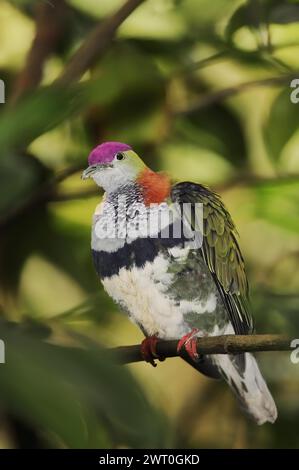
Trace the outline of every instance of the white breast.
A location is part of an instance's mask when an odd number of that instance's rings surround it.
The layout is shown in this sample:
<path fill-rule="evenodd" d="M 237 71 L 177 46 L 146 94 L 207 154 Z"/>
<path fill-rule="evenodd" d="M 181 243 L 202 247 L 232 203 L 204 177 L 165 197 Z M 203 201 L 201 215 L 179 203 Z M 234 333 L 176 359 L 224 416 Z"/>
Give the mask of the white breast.
<path fill-rule="evenodd" d="M 172 274 L 167 273 L 168 261 L 164 257 L 158 256 L 152 263 L 148 263 L 142 268 L 138 268 L 134 267 L 129 270 L 122 268 L 117 275 L 107 278 L 102 281 L 105 289 L 112 298 L 124 308 L 128 312 L 130 317 L 136 324 L 141 325 L 146 332 L 150 335 L 158 334 L 162 338 L 174 339 L 183 335 L 186 331 L 186 325 L 184 324 L 183 313 L 179 306 L 165 294 L 172 280 Z"/>

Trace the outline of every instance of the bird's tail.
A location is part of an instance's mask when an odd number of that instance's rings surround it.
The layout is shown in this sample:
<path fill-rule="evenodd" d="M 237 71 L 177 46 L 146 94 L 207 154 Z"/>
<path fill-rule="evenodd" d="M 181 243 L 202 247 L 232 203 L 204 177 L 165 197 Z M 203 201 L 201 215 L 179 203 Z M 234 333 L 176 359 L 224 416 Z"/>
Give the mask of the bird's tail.
<path fill-rule="evenodd" d="M 234 356 L 226 355 L 212 355 L 214 363 L 225 380 L 234 392 L 240 402 L 241 408 L 245 410 L 249 416 L 251 416 L 257 424 L 261 425 L 267 422 L 274 423 L 277 417 L 277 411 L 275 403 L 266 383 L 263 378 L 255 359 L 250 353 Z"/>

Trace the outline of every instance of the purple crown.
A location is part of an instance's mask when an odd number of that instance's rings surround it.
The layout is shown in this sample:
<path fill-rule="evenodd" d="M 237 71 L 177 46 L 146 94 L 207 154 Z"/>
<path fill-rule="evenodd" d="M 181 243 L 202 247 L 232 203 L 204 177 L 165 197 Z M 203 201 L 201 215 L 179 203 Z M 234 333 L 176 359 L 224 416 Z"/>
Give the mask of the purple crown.
<path fill-rule="evenodd" d="M 115 142 L 106 142 L 99 145 L 92 150 L 88 158 L 89 165 L 93 165 L 97 163 L 108 163 L 112 161 L 116 153 L 125 151 L 133 149 L 128 145 L 123 143 Z"/>

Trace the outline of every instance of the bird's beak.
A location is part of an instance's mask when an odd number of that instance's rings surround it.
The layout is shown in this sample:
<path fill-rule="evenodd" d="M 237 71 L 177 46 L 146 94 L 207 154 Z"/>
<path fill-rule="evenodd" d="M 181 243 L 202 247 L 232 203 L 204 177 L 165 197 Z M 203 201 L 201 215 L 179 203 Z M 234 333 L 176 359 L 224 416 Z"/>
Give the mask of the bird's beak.
<path fill-rule="evenodd" d="M 100 163 L 102 164 L 98 164 L 92 165 L 86 168 L 83 172 L 81 176 L 81 179 L 86 179 L 92 177 L 92 176 L 95 172 L 103 170 L 103 169 L 112 168 L 112 165 L 108 163 Z"/>

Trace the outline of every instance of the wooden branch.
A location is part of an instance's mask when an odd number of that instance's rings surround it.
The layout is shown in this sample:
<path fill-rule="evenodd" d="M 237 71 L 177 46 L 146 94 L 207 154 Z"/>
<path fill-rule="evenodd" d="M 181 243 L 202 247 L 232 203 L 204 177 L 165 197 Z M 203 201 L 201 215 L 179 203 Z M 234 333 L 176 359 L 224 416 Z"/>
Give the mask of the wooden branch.
<path fill-rule="evenodd" d="M 292 350 L 291 345 L 292 338 L 282 335 L 273 335 L 268 334 L 264 335 L 228 335 L 209 337 L 197 338 L 197 350 L 199 354 L 238 354 L 246 352 L 271 351 L 287 351 Z M 119 363 L 124 364 L 143 361 L 140 349 L 140 345 L 134 345 L 130 346 L 124 346 L 110 349 L 110 351 L 116 358 Z M 157 354 L 162 357 L 167 358 L 178 356 L 177 350 L 178 340 L 170 340 L 168 341 L 159 341 L 156 348 Z"/>
<path fill-rule="evenodd" d="M 127 0 L 127 2 L 114 14 L 96 26 L 73 56 L 61 75 L 56 81 L 57 84 L 65 86 L 77 80 L 93 65 L 95 61 L 102 57 L 113 40 L 119 27 L 138 6 L 146 0 Z"/>
<path fill-rule="evenodd" d="M 35 36 L 30 49 L 23 69 L 17 78 L 14 90 L 10 101 L 13 105 L 22 95 L 38 86 L 42 78 L 43 73 L 43 69 L 45 62 L 49 56 L 56 48 L 64 32 L 67 6 L 64 0 L 51 0 L 51 2 L 41 2 L 36 5 L 36 29 Z"/>

